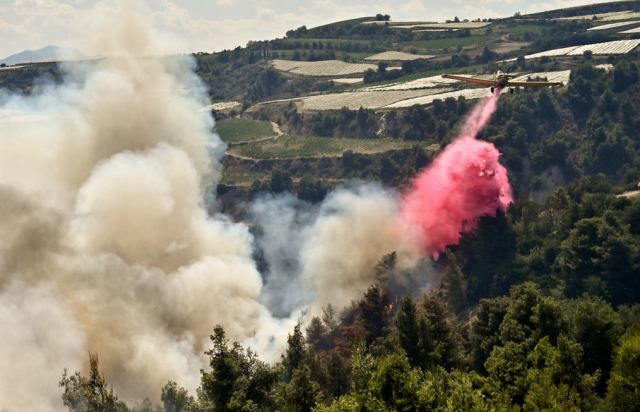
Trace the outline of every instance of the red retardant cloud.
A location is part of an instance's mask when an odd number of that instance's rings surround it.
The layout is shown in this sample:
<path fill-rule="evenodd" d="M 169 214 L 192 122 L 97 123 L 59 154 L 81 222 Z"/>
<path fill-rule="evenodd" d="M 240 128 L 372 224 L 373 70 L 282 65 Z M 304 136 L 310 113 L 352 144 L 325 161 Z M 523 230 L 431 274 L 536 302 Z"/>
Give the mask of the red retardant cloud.
<path fill-rule="evenodd" d="M 423 169 L 413 182 L 413 186 L 402 198 L 402 208 L 403 220 L 409 230 L 416 232 L 425 251 L 436 257 L 449 245 L 453 245 L 459 242 L 461 233 L 475 229 L 479 217 L 487 215 L 495 216 L 497 210 L 505 210 L 512 201 L 512 191 L 509 183 L 506 169 L 499 162 L 500 153 L 493 144 L 475 139 L 477 134 L 488 121 L 496 108 L 499 92 L 489 98 L 482 101 L 475 107 L 466 121 L 462 132 L 427 168 Z"/>

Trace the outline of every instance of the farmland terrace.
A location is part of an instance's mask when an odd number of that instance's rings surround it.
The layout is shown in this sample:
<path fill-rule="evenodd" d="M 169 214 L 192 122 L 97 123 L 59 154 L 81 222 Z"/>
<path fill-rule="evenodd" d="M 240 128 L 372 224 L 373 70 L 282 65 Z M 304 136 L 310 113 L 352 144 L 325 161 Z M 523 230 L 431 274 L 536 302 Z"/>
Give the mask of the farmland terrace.
<path fill-rule="evenodd" d="M 549 167 L 560 182 L 570 180 L 578 171 L 599 170 L 622 179 L 621 159 L 611 166 L 603 157 L 607 152 L 589 139 L 599 124 L 609 122 L 613 116 L 626 116 L 624 134 L 634 130 L 637 99 L 625 84 L 635 82 L 640 38 L 635 26 L 640 23 L 638 2 L 617 2 L 497 19 L 474 16 L 468 20 L 436 22 L 429 16 L 406 22 L 394 21 L 391 16 L 380 15 L 335 22 L 312 28 L 292 28 L 281 38 L 249 42 L 245 47 L 213 53 L 194 54 L 196 71 L 209 91 L 211 104 L 203 108 L 217 119 L 216 131 L 228 145 L 223 180 L 226 196 L 233 196 L 234 187 L 245 197 L 265 186 L 277 170 L 288 172 L 295 189 L 307 174 L 317 175 L 315 184 L 331 186 L 354 177 L 377 179 L 393 185 L 406 184 L 418 169 L 454 137 L 473 100 L 487 96 L 488 88 L 476 88 L 440 77 L 443 72 L 488 78 L 498 69 L 519 75 L 519 79 L 537 78 L 569 84 L 563 89 L 522 91 L 502 98 L 497 116 L 484 133 L 499 146 L 518 191 L 542 193 L 549 188 Z M 30 94 L 43 78 L 57 83 L 64 75 L 55 63 L 4 68 L 0 73 L 0 87 Z M 607 139 L 600 136 L 598 141 L 624 146 L 627 140 L 616 135 Z"/>

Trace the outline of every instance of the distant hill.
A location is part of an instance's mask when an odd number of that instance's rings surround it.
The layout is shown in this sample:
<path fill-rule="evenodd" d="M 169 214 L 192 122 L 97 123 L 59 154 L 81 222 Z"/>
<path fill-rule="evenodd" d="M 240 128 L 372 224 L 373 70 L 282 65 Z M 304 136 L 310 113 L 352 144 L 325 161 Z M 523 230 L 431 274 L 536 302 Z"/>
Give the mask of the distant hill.
<path fill-rule="evenodd" d="M 37 50 L 28 50 L 17 53 L 0 60 L 0 64 L 12 65 L 17 64 L 49 61 L 82 57 L 85 57 L 81 52 L 75 49 L 55 46 L 48 46 Z"/>

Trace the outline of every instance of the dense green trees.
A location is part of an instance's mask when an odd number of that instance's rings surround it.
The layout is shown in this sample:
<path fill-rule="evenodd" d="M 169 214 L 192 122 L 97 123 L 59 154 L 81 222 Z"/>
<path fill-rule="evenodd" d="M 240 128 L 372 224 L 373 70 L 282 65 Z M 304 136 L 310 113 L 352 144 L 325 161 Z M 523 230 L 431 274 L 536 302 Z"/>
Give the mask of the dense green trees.
<path fill-rule="evenodd" d="M 608 388 L 607 399 L 613 411 L 628 411 L 640 409 L 640 329 L 634 328 L 621 340 L 620 345 L 615 354 L 615 365 L 611 375 Z"/>
<path fill-rule="evenodd" d="M 97 355 L 89 355 L 89 375 L 86 377 L 77 372 L 72 375 L 68 375 L 66 369 L 59 384 L 64 390 L 62 398 L 64 404 L 70 411 L 79 412 L 90 412 L 94 411 L 113 412 L 123 412 L 128 410 L 126 404 L 119 400 L 117 396 L 112 389 L 107 386 L 106 380 L 99 370 L 99 363 Z"/>
<path fill-rule="evenodd" d="M 358 411 L 403 410 L 407 411 L 574 410 L 635 410 L 640 404 L 638 389 L 640 385 L 640 308 L 623 307 L 625 322 L 615 309 L 599 298 L 587 297 L 572 299 L 552 297 L 535 284 L 530 282 L 512 287 L 508 295 L 482 300 L 474 311 L 458 317 L 447 308 L 446 297 L 440 292 L 427 293 L 415 300 L 407 295 L 393 306 L 387 289 L 373 284 L 358 302 L 345 309 L 338 320 L 331 305 L 325 308 L 323 316 L 311 318 L 304 333 L 298 324 L 289 336 L 281 361 L 274 365 L 267 365 L 237 343 L 229 343 L 221 326 L 216 327 L 211 338 L 211 349 L 206 352 L 209 358 L 209 370 L 202 372 L 201 385 L 195 398 L 173 381 L 162 388 L 161 403 L 154 408 L 167 412 L 190 411 Z M 149 401 L 131 409 L 118 399 L 98 370 L 97 357 L 91 356 L 89 376 L 64 374 L 60 383 L 64 388 L 63 401 L 70 410 L 140 411 L 154 409 Z"/>

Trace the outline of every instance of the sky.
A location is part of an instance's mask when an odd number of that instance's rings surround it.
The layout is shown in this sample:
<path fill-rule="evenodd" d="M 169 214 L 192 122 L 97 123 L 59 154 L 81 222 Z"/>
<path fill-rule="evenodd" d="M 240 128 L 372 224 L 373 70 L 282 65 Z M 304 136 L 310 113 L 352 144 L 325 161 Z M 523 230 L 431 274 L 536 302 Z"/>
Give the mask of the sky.
<path fill-rule="evenodd" d="M 378 13 L 389 14 L 394 21 L 411 20 L 442 21 L 456 16 L 468 19 L 511 16 L 516 12 L 527 13 L 577 5 L 594 3 L 588 0 L 411 0 L 283 0 L 276 1 L 254 0 L 128 0 L 138 4 L 145 16 L 167 39 L 165 52 L 209 52 L 243 46 L 250 40 L 263 40 L 283 37 L 287 30 L 304 25 L 311 27 L 345 19 L 374 15 Z M 92 29 L 93 18 L 102 8 L 112 6 L 117 0 L 0 0 L 0 59 L 20 51 L 54 45 L 79 48 L 83 53 L 90 55 L 100 54 L 99 50 L 88 50 L 82 45 L 83 34 Z"/>

